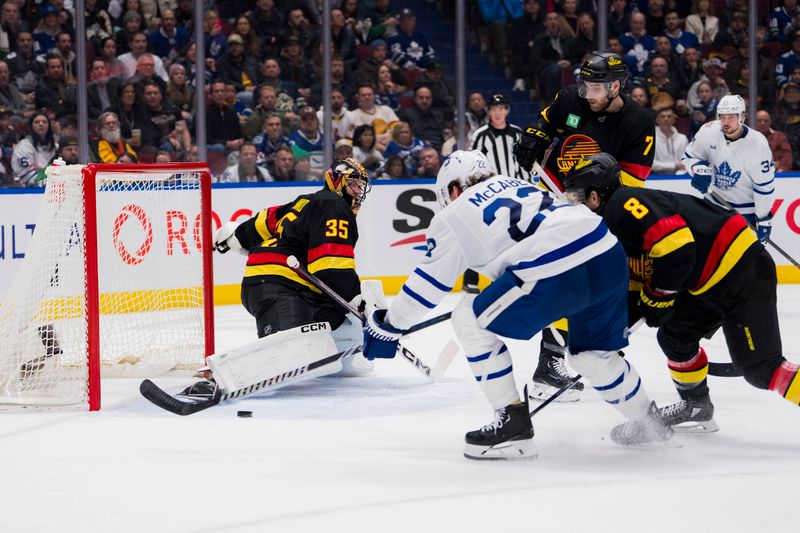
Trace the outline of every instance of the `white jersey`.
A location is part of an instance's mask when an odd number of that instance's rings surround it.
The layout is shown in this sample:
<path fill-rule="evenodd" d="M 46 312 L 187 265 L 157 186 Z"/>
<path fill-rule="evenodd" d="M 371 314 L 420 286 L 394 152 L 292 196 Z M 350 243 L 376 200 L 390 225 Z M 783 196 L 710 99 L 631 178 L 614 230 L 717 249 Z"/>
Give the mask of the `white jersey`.
<path fill-rule="evenodd" d="M 691 174 L 693 164 L 704 164 L 712 168 L 712 180 L 706 198 L 713 203 L 720 205 L 709 193 L 713 190 L 740 213 L 744 215 L 754 215 L 759 218 L 766 216 L 772 207 L 774 191 L 774 174 L 775 168 L 773 156 L 767 140 L 761 133 L 745 126 L 742 136 L 734 141 L 729 141 L 722 132 L 719 121 L 715 120 L 707 123 L 699 130 L 687 148 L 682 158 L 682 162 Z"/>
<path fill-rule="evenodd" d="M 546 192 L 525 181 L 504 176 L 495 176 L 466 190 L 461 196 L 435 216 L 427 233 L 428 252 L 409 277 L 390 307 L 386 319 L 396 327 L 405 329 L 417 323 L 443 299 L 466 268 L 475 270 L 494 281 L 508 269 L 524 283 L 530 283 L 562 273 L 584 263 L 612 248 L 617 241 L 600 217 L 583 205 L 574 206 L 555 200 Z"/>

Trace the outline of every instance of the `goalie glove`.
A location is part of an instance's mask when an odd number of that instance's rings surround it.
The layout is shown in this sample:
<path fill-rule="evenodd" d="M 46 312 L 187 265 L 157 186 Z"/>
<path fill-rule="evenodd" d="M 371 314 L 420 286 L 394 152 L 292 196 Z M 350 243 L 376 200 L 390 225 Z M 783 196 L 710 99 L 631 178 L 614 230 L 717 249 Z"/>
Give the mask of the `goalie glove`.
<path fill-rule="evenodd" d="M 756 232 L 758 240 L 763 243 L 767 241 L 770 237 L 773 214 L 770 211 L 766 216 L 756 219 Z"/>
<path fill-rule="evenodd" d="M 521 167 L 527 171 L 531 171 L 534 162 L 542 160 L 547 149 L 552 141 L 552 137 L 546 132 L 540 129 L 536 126 L 531 126 L 526 129 L 519 140 L 513 147 L 513 153 Z"/>
<path fill-rule="evenodd" d="M 248 251 L 242 246 L 235 234 L 235 231 L 239 224 L 232 221 L 226 223 L 217 230 L 214 236 L 214 249 L 222 254 L 226 254 L 229 250 L 233 250 L 243 255 L 248 255 Z"/>
<path fill-rule="evenodd" d="M 712 168 L 709 166 L 707 161 L 700 161 L 691 167 L 692 178 L 691 179 L 691 185 L 700 192 L 706 194 L 711 183 L 712 173 Z"/>
<path fill-rule="evenodd" d="M 404 331 L 396 328 L 385 322 L 386 309 L 380 309 L 369 314 L 364 332 L 363 352 L 365 357 L 369 360 L 377 358 L 393 358 L 397 351 L 400 339 Z"/>
<path fill-rule="evenodd" d="M 644 318 L 647 325 L 650 327 L 658 328 L 669 320 L 674 312 L 675 299 L 678 293 L 674 292 L 666 292 L 651 288 L 646 285 L 641 289 L 638 308 L 640 316 Z"/>

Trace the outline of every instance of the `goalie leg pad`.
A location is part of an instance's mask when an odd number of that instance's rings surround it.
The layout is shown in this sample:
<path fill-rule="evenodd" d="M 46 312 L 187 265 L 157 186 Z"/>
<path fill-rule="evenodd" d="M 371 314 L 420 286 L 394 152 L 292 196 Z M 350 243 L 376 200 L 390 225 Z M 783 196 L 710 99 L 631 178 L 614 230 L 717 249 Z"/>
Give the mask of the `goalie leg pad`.
<path fill-rule="evenodd" d="M 473 310 L 473 298 L 464 298 L 452 312 L 452 324 L 458 339 L 462 346 L 471 370 L 493 408 L 497 410 L 520 400 L 514 378 L 511 357 L 504 343 L 493 333 L 480 326 Z"/>
<path fill-rule="evenodd" d="M 568 353 L 567 361 L 575 369 L 581 373 L 606 402 L 610 404 L 631 421 L 640 419 L 646 415 L 650 404 L 650 400 L 641 383 L 641 379 L 635 369 L 628 361 L 622 358 L 616 350 L 610 351 L 584 351 L 574 355 Z"/>
<path fill-rule="evenodd" d="M 308 378 L 336 373 L 342 369 L 342 361 L 338 359 L 309 371 L 305 368 L 308 364 L 338 352 L 332 334 L 331 326 L 326 322 L 308 324 L 267 336 L 247 345 L 225 352 L 212 355 L 206 361 L 223 393 L 229 393 L 274 378 L 275 382 L 266 384 L 271 390 L 290 379 L 292 383 Z"/>
<path fill-rule="evenodd" d="M 380 280 L 363 280 L 361 283 L 361 295 L 365 304 L 365 308 L 364 315 L 367 316 L 375 310 L 388 308 L 388 304 L 385 295 L 382 284 Z"/>

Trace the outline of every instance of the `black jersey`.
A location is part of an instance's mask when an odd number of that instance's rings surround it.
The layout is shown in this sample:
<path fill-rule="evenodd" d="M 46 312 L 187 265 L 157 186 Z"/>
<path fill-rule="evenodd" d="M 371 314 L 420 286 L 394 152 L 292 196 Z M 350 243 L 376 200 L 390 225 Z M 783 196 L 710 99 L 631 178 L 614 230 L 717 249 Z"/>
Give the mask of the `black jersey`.
<path fill-rule="evenodd" d="M 712 205 L 700 198 L 683 194 L 633 187 L 622 186 L 612 193 L 605 203 L 601 213 L 608 227 L 620 241 L 629 258 L 631 281 L 633 288 L 642 283 L 663 291 L 679 291 L 686 290 L 695 295 L 702 295 L 718 284 L 738 262 L 755 254 L 763 248 L 743 217 L 734 211 L 727 211 Z"/>
<path fill-rule="evenodd" d="M 572 85 L 560 90 L 553 102 L 540 113 L 539 125 L 554 138 L 560 138 L 546 164 L 546 170 L 559 180 L 584 156 L 605 152 L 615 157 L 619 163 L 621 180 L 624 185 L 643 186 L 652 166 L 655 153 L 655 125 L 653 120 L 642 107 L 623 94 L 623 107 L 617 112 L 609 113 L 592 111 L 587 101 L 578 95 L 578 85 Z"/>
<path fill-rule="evenodd" d="M 312 273 L 316 275 L 342 297 L 348 301 L 360 293 L 360 282 L 355 269 L 354 250 L 358 237 L 356 217 L 346 200 L 325 188 L 315 193 L 300 196 L 290 203 L 266 209 L 237 227 L 236 236 L 249 253 L 242 286 L 271 282 L 298 289 L 304 287 L 318 293 L 318 289 L 286 265 L 287 256 L 293 255 Z"/>

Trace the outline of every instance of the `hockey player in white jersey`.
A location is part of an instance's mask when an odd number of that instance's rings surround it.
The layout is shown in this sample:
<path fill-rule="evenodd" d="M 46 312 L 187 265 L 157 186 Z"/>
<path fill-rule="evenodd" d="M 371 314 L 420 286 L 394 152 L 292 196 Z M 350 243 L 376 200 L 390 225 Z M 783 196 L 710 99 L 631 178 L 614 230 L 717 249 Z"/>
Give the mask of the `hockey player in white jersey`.
<path fill-rule="evenodd" d="M 466 434 L 465 456 L 474 459 L 518 459 L 536 457 L 527 399 L 521 400 L 514 380 L 511 356 L 500 336 L 528 340 L 556 319 L 566 315 L 575 326 L 570 333 L 568 363 L 588 380 L 601 396 L 631 421 L 612 429 L 611 440 L 626 445 L 669 440 L 672 430 L 663 423 L 654 403 L 650 401 L 634 368 L 617 351 L 626 346 L 628 268 L 625 252 L 600 217 L 584 207 L 558 202 L 550 194 L 519 179 L 494 175 L 484 155 L 477 151 L 456 151 L 445 161 L 437 177 L 437 197 L 442 209 L 434 218 L 428 231 L 428 251 L 388 309 L 370 313 L 365 331 L 364 352 L 368 358 L 393 357 L 403 332 L 419 321 L 445 297 L 461 273 L 469 266 L 493 281 L 480 295 L 465 297 L 452 312 L 452 324 L 475 377 L 496 413 L 494 422 Z"/>
<path fill-rule="evenodd" d="M 774 195 L 774 159 L 767 140 L 761 133 L 744 125 L 745 103 L 740 95 L 728 95 L 721 99 L 717 108 L 717 120 L 705 124 L 697 133 L 682 157 L 682 162 L 692 176 L 691 185 L 705 195 L 706 199 L 715 204 L 724 207 L 711 193 L 715 192 L 721 198 L 745 217 L 756 230 L 759 240 L 763 242 L 770 236 L 772 217 L 771 209 Z"/>

